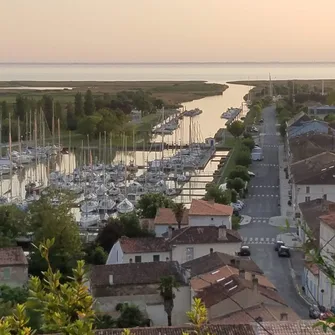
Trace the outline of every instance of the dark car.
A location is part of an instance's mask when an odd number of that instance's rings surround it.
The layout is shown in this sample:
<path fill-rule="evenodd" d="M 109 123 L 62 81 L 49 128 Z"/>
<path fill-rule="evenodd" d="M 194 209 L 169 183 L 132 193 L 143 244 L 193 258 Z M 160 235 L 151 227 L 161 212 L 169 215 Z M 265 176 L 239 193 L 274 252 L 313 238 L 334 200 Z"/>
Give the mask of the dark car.
<path fill-rule="evenodd" d="M 280 247 L 285 245 L 285 243 L 283 241 L 277 240 L 275 244 L 275 249 L 274 247 L 275 251 L 278 251 Z"/>
<path fill-rule="evenodd" d="M 260 118 L 259 123 L 263 123 L 264 121 L 265 120 L 261 119 Z"/>
<path fill-rule="evenodd" d="M 317 305 L 312 305 L 309 309 L 309 317 L 313 319 L 317 319 L 320 318 L 321 313 Z"/>
<path fill-rule="evenodd" d="M 242 246 L 240 249 L 239 253 L 238 251 L 238 256 L 250 256 L 251 254 L 249 246 Z"/>
<path fill-rule="evenodd" d="M 280 246 L 279 250 L 278 251 L 278 256 L 281 257 L 290 257 L 290 249 L 288 247 L 284 246 Z"/>

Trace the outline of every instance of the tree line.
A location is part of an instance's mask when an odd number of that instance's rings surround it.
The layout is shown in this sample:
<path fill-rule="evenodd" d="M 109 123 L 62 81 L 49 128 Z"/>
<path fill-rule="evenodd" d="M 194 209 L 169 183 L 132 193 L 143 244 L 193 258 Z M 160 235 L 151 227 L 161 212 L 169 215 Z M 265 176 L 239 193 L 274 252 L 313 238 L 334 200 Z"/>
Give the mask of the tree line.
<path fill-rule="evenodd" d="M 12 140 L 15 141 L 18 139 L 18 126 L 20 122 L 22 138 L 28 139 L 31 134 L 35 117 L 37 118 L 37 123 L 44 122 L 47 130 L 46 133 L 50 134 L 57 128 L 58 120 L 60 125 L 61 130 L 76 131 L 82 134 L 97 137 L 100 132 L 113 133 L 117 134 L 127 131 L 130 118 L 129 114 L 134 109 L 142 111 L 142 116 L 150 114 L 163 107 L 163 100 L 155 98 L 148 92 L 142 90 L 130 91 L 121 91 L 112 96 L 108 93 L 96 95 L 95 96 L 89 88 L 85 93 L 77 92 L 74 96 L 72 101 L 61 101 L 50 95 L 46 94 L 39 100 L 18 94 L 14 103 L 11 104 L 4 100 L 0 102 L 1 109 L 2 135 L 4 139 L 8 138 L 9 128 L 9 117 L 11 114 Z"/>

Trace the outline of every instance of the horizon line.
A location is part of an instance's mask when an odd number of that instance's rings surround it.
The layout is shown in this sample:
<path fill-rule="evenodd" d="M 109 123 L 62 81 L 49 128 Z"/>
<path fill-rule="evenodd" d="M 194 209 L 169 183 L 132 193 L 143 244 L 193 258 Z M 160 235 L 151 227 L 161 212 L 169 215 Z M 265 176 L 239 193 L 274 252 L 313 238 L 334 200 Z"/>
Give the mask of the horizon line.
<path fill-rule="evenodd" d="M 0 61 L 0 65 L 171 65 L 204 64 L 335 64 L 335 61 L 218 61 L 214 62 L 208 61 L 201 61 L 169 62 L 69 62 L 71 61 L 63 62 L 4 62 Z"/>

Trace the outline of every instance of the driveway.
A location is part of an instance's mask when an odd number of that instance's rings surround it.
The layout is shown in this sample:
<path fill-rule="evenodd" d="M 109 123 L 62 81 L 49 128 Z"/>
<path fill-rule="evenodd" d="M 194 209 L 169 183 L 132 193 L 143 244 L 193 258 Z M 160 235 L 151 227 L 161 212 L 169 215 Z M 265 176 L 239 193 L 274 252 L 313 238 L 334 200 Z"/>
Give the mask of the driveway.
<path fill-rule="evenodd" d="M 277 288 L 280 294 L 289 305 L 301 318 L 308 318 L 308 306 L 298 294 L 291 277 L 288 259 L 283 258 L 279 258 L 274 250 L 274 244 L 276 237 L 280 232 L 279 228 L 269 225 L 269 218 L 276 216 L 280 216 L 280 207 L 278 149 L 279 141 L 279 137 L 276 133 L 276 116 L 275 107 L 268 107 L 263 110 L 264 124 L 260 127 L 259 142 L 263 150 L 264 157 L 263 161 L 253 163 L 250 169 L 256 176 L 252 178 L 249 184 L 249 192 L 248 196 L 245 200 L 245 207 L 241 213 L 252 217 L 250 224 L 241 227 L 240 232 L 244 240 L 245 244 L 250 246 L 252 258 L 259 266 L 270 280 Z"/>

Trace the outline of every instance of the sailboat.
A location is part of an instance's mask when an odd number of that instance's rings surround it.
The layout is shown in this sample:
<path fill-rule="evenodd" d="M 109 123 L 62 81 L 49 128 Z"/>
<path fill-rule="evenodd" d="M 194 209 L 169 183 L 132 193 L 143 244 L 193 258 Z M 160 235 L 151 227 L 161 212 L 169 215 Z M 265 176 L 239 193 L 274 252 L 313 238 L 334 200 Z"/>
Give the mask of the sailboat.
<path fill-rule="evenodd" d="M 116 208 L 117 210 L 120 214 L 125 214 L 130 213 L 134 211 L 135 207 L 126 197 L 125 199 L 118 204 Z"/>

